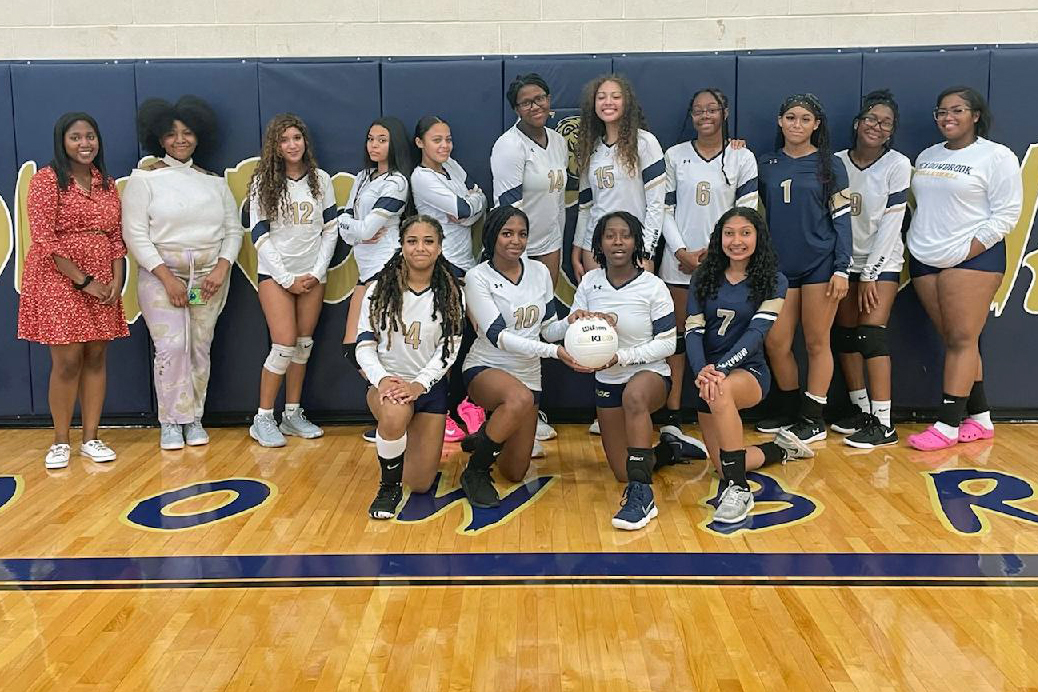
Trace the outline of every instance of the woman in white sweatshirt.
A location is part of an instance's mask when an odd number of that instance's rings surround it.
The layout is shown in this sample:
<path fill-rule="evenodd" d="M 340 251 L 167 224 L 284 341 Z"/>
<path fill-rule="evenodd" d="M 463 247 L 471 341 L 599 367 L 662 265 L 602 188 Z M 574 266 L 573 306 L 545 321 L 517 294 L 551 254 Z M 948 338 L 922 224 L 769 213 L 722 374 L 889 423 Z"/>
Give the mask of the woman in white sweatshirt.
<path fill-rule="evenodd" d="M 1022 191 L 1019 163 L 1011 149 L 986 139 L 992 117 L 984 97 L 969 87 L 952 87 L 939 94 L 933 116 L 945 141 L 929 147 L 918 156 L 911 186 L 918 206 L 907 237 L 913 286 L 947 348 L 943 373 L 943 395 L 937 423 L 907 439 L 911 447 L 926 451 L 993 437 L 994 432 L 982 384 L 982 365 L 978 342 L 993 298 L 1006 270 L 1005 236 L 1015 227 L 1021 211 Z"/>
<path fill-rule="evenodd" d="M 201 424 L 210 370 L 210 349 L 216 321 L 227 299 L 230 270 L 243 241 L 234 201 L 224 178 L 195 165 L 192 156 L 212 145 L 216 127 L 215 115 L 208 104 L 194 96 L 184 96 L 174 104 L 152 98 L 140 105 L 137 122 L 138 134 L 143 150 L 162 159 L 132 172 L 123 193 L 122 221 L 124 242 L 140 266 L 137 295 L 155 347 L 154 375 L 162 449 L 180 449 L 185 445 L 205 445 L 209 438 Z"/>

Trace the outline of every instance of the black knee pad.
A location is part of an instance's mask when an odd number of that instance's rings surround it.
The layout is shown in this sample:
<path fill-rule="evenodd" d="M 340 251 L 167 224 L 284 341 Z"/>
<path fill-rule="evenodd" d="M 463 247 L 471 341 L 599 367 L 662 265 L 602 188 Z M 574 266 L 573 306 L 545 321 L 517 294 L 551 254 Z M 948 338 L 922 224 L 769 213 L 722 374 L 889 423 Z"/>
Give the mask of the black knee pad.
<path fill-rule="evenodd" d="M 856 328 L 850 327 L 845 327 L 837 325 L 832 328 L 831 339 L 833 346 L 837 353 L 859 353 L 858 334 Z"/>
<path fill-rule="evenodd" d="M 886 327 L 873 325 L 859 325 L 857 329 L 858 339 L 858 349 L 861 354 L 866 359 L 883 356 L 890 356 L 887 331 Z"/>
<path fill-rule="evenodd" d="M 676 346 L 675 355 L 682 355 L 686 353 L 685 334 L 679 334 L 676 338 Z"/>

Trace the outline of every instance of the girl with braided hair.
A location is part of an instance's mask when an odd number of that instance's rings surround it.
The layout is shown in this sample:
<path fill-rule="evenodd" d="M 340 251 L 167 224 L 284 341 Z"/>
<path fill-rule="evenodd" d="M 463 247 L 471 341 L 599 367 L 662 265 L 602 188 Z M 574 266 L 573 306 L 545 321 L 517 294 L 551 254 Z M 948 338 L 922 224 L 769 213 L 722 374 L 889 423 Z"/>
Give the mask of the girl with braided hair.
<path fill-rule="evenodd" d="M 787 280 L 780 271 L 766 223 L 754 208 L 736 207 L 724 213 L 716 223 L 703 259 L 699 265 L 687 294 L 686 353 L 697 387 L 695 405 L 710 457 L 721 476 L 721 494 L 712 520 L 724 523 L 737 523 L 745 519 L 754 503 L 745 472 L 770 462 L 785 461 L 787 454 L 783 440 L 747 447 L 743 440 L 743 426 L 739 411 L 757 405 L 768 392 L 771 377 L 764 356 L 764 339 L 781 311 L 787 290 Z"/>
<path fill-rule="evenodd" d="M 911 161 L 891 147 L 898 123 L 898 106 L 888 89 L 867 93 L 853 122 L 853 148 L 835 154 L 844 162 L 849 177 L 851 197 L 850 213 L 853 236 L 853 244 L 849 278 L 852 289 L 841 302 L 836 315 L 833 336 L 850 397 L 857 410 L 854 414 L 832 424 L 832 429 L 847 436 L 844 441 L 849 446 L 868 449 L 896 444 L 899 439 L 891 421 L 891 368 L 886 326 L 899 286 L 904 250 L 901 234 L 911 176 Z M 868 371 L 868 390 L 865 384 L 865 367 Z"/>
<path fill-rule="evenodd" d="M 381 484 L 368 513 L 374 519 L 392 519 L 401 500 L 404 480 L 414 492 L 427 492 L 433 483 L 441 454 L 448 401 L 448 383 L 445 377 L 457 355 L 465 324 L 462 290 L 442 253 L 444 231 L 436 219 L 419 214 L 403 221 L 400 228 L 400 247 L 366 291 L 360 315 L 356 356 L 359 366 L 370 384 L 367 394 L 368 407 L 377 421 L 376 448 L 381 471 Z"/>
<path fill-rule="evenodd" d="M 571 367 L 578 367 L 563 347 L 543 342 L 540 336 L 557 321 L 553 286 L 549 270 L 542 263 L 524 258 L 529 235 L 529 218 L 524 211 L 505 205 L 488 213 L 483 233 L 482 262 L 466 273 L 464 290 L 469 314 L 478 335 L 463 363 L 462 376 L 471 400 L 491 414 L 472 438 L 462 441 L 463 449 L 473 452 L 460 483 L 473 507 L 495 507 L 500 502 L 490 474 L 491 465 L 495 464 L 507 480 L 520 482 L 529 467 L 538 420 L 537 409 L 541 388 L 541 358 L 557 358 Z"/>
<path fill-rule="evenodd" d="M 313 333 L 322 308 L 326 275 L 336 241 L 336 205 L 330 175 L 318 168 L 307 126 L 297 115 L 286 113 L 275 116 L 266 127 L 260 160 L 250 182 L 248 204 L 242 211 L 242 225 L 251 232 L 258 255 L 258 294 L 273 344 L 261 371 L 259 408 L 248 433 L 263 447 L 280 447 L 286 444 L 284 434 L 310 439 L 322 436 L 324 431 L 307 419 L 300 405 L 305 369 L 313 347 Z M 283 378 L 286 382 L 285 410 L 280 427 L 274 417 L 273 406 Z"/>
<path fill-rule="evenodd" d="M 848 292 L 848 269 L 851 251 L 850 204 L 847 173 L 843 162 L 831 152 L 827 117 L 818 98 L 810 93 L 788 96 L 779 109 L 775 151 L 761 157 L 759 165 L 759 193 L 766 210 L 766 220 L 775 242 L 780 271 L 787 277 L 789 287 L 784 310 L 767 335 L 766 350 L 780 392 L 778 417 L 758 422 L 756 428 L 763 432 L 776 432 L 796 442 L 803 456 L 814 455 L 806 445 L 827 437 L 822 413 L 834 366 L 830 345 L 830 331 L 838 304 Z M 807 390 L 800 401 L 798 368 L 791 349 L 797 325 L 802 324 L 808 355 Z"/>
<path fill-rule="evenodd" d="M 678 339 L 677 353 L 668 360 L 672 371 L 673 385 L 668 397 L 665 422 L 660 434 L 680 438 L 687 443 L 698 444 L 693 438 L 684 435 L 681 428 L 682 382 L 685 370 L 684 337 L 685 308 L 690 278 L 706 253 L 712 230 L 718 218 L 735 205 L 754 208 L 758 205 L 756 158 L 751 151 L 729 137 L 728 98 L 718 88 L 705 88 L 694 93 L 688 105 L 686 122 L 691 121 L 695 130 L 694 138 L 671 146 L 665 154 L 667 176 L 664 217 L 662 231 L 665 247 L 661 255 L 659 275 L 667 285 L 674 300 Z"/>

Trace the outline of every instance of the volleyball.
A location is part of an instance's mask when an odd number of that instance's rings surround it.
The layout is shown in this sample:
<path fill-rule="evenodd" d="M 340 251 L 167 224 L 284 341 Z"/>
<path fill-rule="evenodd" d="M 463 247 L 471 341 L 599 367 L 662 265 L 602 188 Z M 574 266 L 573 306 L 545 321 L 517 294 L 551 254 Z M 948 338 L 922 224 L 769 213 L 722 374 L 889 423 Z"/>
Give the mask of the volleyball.
<path fill-rule="evenodd" d="M 598 368 L 610 362 L 618 350 L 618 339 L 615 329 L 604 319 L 593 317 L 576 320 L 568 328 L 565 336 L 564 347 L 577 363 L 588 368 Z"/>

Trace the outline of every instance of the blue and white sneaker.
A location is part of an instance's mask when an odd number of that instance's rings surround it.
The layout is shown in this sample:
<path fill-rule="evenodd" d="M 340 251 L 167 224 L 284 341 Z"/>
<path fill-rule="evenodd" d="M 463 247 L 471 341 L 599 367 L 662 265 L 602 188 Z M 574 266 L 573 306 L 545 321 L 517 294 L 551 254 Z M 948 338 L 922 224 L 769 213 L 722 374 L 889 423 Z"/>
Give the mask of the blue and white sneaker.
<path fill-rule="evenodd" d="M 685 434 L 676 426 L 668 425 L 660 428 L 660 441 L 668 445 L 672 450 L 676 463 L 681 463 L 687 460 L 701 460 L 709 458 L 704 442 Z"/>
<path fill-rule="evenodd" d="M 651 484 L 634 481 L 630 481 L 625 489 L 621 503 L 621 508 L 613 518 L 612 523 L 614 528 L 632 531 L 643 528 L 654 518 L 658 515 L 658 510 L 655 504 Z"/>

